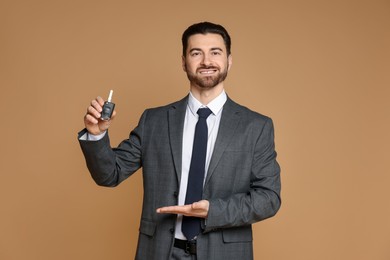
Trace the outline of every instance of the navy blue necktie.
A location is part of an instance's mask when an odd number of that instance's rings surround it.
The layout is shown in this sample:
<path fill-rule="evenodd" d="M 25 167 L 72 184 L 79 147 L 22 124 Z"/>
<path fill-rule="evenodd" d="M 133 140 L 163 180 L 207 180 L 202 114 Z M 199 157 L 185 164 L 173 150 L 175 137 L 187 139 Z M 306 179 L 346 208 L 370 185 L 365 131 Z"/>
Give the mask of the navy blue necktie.
<path fill-rule="evenodd" d="M 213 112 L 208 108 L 200 108 L 197 112 L 199 116 L 198 121 L 196 125 L 193 146 L 192 154 L 189 173 L 185 203 L 187 205 L 201 200 L 202 198 L 204 177 L 205 173 L 205 165 L 207 149 L 208 129 L 206 119 Z M 188 240 L 192 240 L 200 233 L 201 229 L 201 218 L 183 216 L 182 231 Z"/>

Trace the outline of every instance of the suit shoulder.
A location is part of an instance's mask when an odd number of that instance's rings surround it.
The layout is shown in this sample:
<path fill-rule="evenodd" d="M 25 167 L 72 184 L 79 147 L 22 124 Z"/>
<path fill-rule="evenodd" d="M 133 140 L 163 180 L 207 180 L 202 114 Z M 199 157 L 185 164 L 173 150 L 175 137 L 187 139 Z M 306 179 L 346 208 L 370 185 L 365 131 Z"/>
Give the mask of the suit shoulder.
<path fill-rule="evenodd" d="M 230 101 L 232 105 L 241 115 L 243 117 L 248 118 L 246 119 L 251 120 L 258 121 L 264 123 L 268 121 L 272 121 L 272 119 L 266 115 L 260 113 L 250 109 L 250 108 L 247 107 L 237 103 L 232 100 L 230 100 Z"/>

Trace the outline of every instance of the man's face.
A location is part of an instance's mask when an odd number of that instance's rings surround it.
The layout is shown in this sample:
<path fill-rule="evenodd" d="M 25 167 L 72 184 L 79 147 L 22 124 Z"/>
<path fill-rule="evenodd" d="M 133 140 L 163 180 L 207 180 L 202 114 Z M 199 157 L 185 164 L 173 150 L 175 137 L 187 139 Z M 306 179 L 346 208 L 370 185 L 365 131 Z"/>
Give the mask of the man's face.
<path fill-rule="evenodd" d="M 185 56 L 182 57 L 183 70 L 186 72 L 192 86 L 201 88 L 202 89 L 211 89 L 224 81 L 230 68 L 232 60 L 230 55 L 228 56 L 225 44 L 223 38 L 218 34 L 207 33 L 209 34 L 196 34 L 189 37 L 188 41 L 188 45 Z"/>

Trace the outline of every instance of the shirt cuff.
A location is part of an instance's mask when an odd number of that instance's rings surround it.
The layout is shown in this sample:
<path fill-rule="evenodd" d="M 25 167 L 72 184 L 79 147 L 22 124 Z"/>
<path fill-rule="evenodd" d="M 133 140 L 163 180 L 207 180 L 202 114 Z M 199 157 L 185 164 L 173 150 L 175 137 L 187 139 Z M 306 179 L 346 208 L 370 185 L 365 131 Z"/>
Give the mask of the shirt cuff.
<path fill-rule="evenodd" d="M 87 132 L 80 137 L 79 140 L 93 141 L 97 141 L 102 139 L 105 135 L 107 131 L 104 131 L 104 132 L 98 135 L 94 135 Z"/>

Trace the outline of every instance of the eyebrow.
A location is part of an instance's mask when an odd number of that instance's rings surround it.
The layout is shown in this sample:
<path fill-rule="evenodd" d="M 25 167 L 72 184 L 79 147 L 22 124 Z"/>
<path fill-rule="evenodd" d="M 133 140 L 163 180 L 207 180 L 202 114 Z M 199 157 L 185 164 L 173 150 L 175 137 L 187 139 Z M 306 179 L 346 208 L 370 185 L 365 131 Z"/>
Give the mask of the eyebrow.
<path fill-rule="evenodd" d="M 193 48 L 189 50 L 190 53 L 194 51 L 202 51 L 202 49 L 200 48 Z M 214 47 L 210 49 L 212 50 L 210 51 L 212 51 L 218 50 L 222 52 L 224 51 L 220 48 L 218 47 Z"/>
<path fill-rule="evenodd" d="M 218 50 L 222 52 L 224 51 L 220 48 L 218 47 L 214 47 L 216 48 L 211 48 L 212 51 Z"/>

